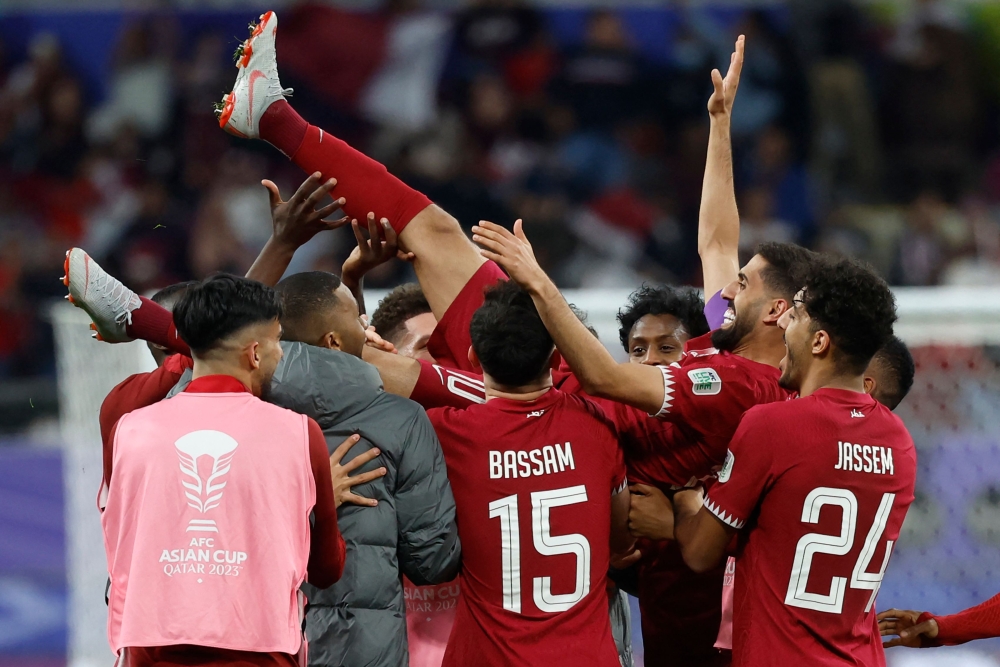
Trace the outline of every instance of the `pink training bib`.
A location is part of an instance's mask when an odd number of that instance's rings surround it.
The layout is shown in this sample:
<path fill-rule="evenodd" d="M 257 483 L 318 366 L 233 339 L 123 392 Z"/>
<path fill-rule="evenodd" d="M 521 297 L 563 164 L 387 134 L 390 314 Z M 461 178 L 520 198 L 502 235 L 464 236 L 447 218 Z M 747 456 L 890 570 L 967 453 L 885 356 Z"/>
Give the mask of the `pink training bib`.
<path fill-rule="evenodd" d="M 310 466 L 306 417 L 264 402 L 248 393 L 186 393 L 128 414 L 119 421 L 115 438 L 113 470 L 102 519 L 110 578 L 108 633 L 112 649 L 188 644 L 244 651 L 298 653 L 302 644 L 300 586 L 306 574 L 310 540 L 309 514 L 316 502 L 315 482 Z"/>

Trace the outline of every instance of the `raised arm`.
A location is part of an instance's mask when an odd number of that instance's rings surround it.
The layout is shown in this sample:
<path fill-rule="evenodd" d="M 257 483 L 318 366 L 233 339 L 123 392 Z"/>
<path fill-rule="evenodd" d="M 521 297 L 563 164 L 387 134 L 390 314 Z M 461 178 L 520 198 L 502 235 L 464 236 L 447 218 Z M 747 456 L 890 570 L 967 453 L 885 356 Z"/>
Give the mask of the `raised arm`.
<path fill-rule="evenodd" d="M 597 338 L 592 335 L 571 309 L 555 285 L 538 265 L 522 228 L 522 221 L 515 222 L 514 233 L 494 223 L 484 222 L 473 228 L 473 240 L 483 246 L 482 255 L 494 261 L 507 271 L 510 276 L 530 293 L 541 317 L 560 352 L 573 370 L 587 394 L 620 401 L 654 415 L 660 412 L 664 401 L 664 379 L 659 367 L 637 364 L 618 364 Z"/>
<path fill-rule="evenodd" d="M 736 278 L 739 270 L 739 217 L 735 194 L 733 174 L 733 159 L 730 132 L 731 114 L 743 64 L 744 38 L 741 34 L 737 41 L 725 79 L 718 70 L 711 71 L 714 91 L 708 103 L 710 119 L 710 133 L 699 216 L 698 247 L 702 265 L 706 301 Z"/>
<path fill-rule="evenodd" d="M 271 236 L 247 273 L 246 277 L 270 286 L 275 285 L 281 278 L 288 266 L 296 250 L 321 231 L 336 229 L 349 223 L 346 217 L 331 221 L 323 220 L 345 204 L 344 198 L 339 198 L 329 205 L 316 209 L 320 202 L 330 193 L 338 182 L 332 178 L 324 181 L 318 172 L 309 176 L 288 201 L 283 201 L 277 186 L 269 179 L 261 182 L 269 192 L 273 230 Z"/>
<path fill-rule="evenodd" d="M 352 228 L 357 241 L 357 245 L 342 266 L 341 277 L 342 281 L 353 294 L 358 304 L 360 314 L 366 314 L 363 290 L 363 281 L 365 274 L 380 265 L 397 257 L 405 261 L 412 261 L 414 257 L 413 253 L 404 253 L 398 250 L 398 240 L 395 232 L 387 219 L 383 218 L 376 224 L 374 212 L 367 215 L 368 238 L 366 239 L 358 221 L 352 220 Z"/>

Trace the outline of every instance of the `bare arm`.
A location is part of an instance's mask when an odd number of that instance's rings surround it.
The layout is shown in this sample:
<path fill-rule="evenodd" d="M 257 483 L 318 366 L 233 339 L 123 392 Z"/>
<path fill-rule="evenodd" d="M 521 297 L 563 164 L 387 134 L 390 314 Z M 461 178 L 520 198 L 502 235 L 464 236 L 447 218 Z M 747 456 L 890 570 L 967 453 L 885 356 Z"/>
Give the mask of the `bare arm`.
<path fill-rule="evenodd" d="M 698 247 L 703 269 L 703 276 L 706 300 L 736 279 L 739 269 L 739 215 L 736 201 L 733 176 L 733 159 L 730 132 L 731 113 L 739 82 L 743 62 L 744 38 L 739 36 L 725 80 L 717 69 L 712 71 L 714 91 L 708 103 L 711 125 L 699 216 Z"/>
<path fill-rule="evenodd" d="M 336 229 L 347 224 L 347 218 L 330 221 L 323 220 L 344 205 L 345 200 L 341 198 L 324 207 L 315 208 L 336 185 L 336 179 L 323 180 L 318 172 L 308 177 L 288 201 L 282 201 L 277 185 L 266 179 L 261 184 L 269 191 L 273 229 L 271 236 L 247 273 L 247 278 L 272 286 L 279 281 L 287 268 L 296 250 L 321 231 Z"/>
<path fill-rule="evenodd" d="M 630 503 L 630 493 L 627 487 L 612 497 L 611 506 L 611 531 L 610 548 L 612 555 L 621 554 L 626 554 L 634 548 L 635 538 L 631 535 L 628 526 Z"/>
<path fill-rule="evenodd" d="M 664 381 L 660 368 L 638 364 L 618 364 L 597 338 L 593 336 L 574 314 L 558 289 L 538 265 L 519 221 L 515 223 L 514 234 L 494 223 L 484 222 L 473 228 L 473 240 L 483 246 L 482 255 L 494 261 L 507 271 L 510 276 L 530 293 L 541 317 L 561 353 L 575 373 L 585 391 L 592 395 L 607 398 L 631 405 L 653 415 L 662 410 L 664 395 Z"/>
<path fill-rule="evenodd" d="M 409 398 L 420 376 L 420 362 L 411 358 L 378 349 L 370 345 L 366 345 L 363 349 L 362 359 L 371 364 L 377 369 L 381 378 L 386 392 Z"/>
<path fill-rule="evenodd" d="M 341 277 L 342 281 L 353 294 L 358 304 L 360 314 L 366 314 L 363 290 L 363 279 L 365 274 L 380 265 L 396 257 L 406 261 L 412 261 L 413 253 L 404 253 L 398 250 L 397 236 L 386 217 L 376 223 L 374 213 L 369 212 L 367 218 L 367 228 L 370 236 L 366 239 L 357 220 L 350 221 L 357 241 L 357 245 L 342 266 Z"/>
<path fill-rule="evenodd" d="M 685 563 L 696 573 L 707 572 L 720 563 L 735 530 L 722 522 L 703 506 L 704 492 L 700 487 L 696 489 L 678 491 L 674 496 L 674 538 L 678 543 Z"/>

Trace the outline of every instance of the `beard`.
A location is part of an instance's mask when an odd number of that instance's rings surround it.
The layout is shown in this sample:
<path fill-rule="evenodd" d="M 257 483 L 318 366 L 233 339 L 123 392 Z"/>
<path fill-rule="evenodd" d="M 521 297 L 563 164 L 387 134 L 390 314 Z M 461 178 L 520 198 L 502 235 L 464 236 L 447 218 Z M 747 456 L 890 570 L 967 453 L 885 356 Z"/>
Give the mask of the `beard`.
<path fill-rule="evenodd" d="M 740 313 L 736 311 L 734 302 L 730 301 L 729 306 L 734 311 L 734 318 L 729 327 L 716 329 L 711 335 L 711 339 L 713 346 L 721 351 L 734 351 L 742 342 L 753 330 L 755 321 L 760 309 L 759 304 L 752 304 L 746 310 L 751 312 Z"/>
<path fill-rule="evenodd" d="M 260 385 L 258 398 L 267 402 L 272 393 L 272 388 L 273 373 L 262 380 Z"/>
<path fill-rule="evenodd" d="M 794 379 L 793 374 L 795 366 L 791 349 L 786 348 L 786 356 L 784 362 L 784 367 L 778 382 L 779 386 L 787 390 L 798 390 L 798 382 Z"/>

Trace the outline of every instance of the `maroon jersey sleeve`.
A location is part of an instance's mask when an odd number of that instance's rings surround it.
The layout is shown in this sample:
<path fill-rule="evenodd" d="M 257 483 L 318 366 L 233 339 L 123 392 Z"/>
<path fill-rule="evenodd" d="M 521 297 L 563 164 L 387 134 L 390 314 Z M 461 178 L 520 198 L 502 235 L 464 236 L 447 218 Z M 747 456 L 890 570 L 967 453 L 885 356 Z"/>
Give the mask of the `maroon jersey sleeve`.
<path fill-rule="evenodd" d="M 448 368 L 420 360 L 420 374 L 409 398 L 428 410 L 435 408 L 446 407 L 464 408 L 468 406 L 485 402 L 485 392 L 482 375 Z"/>
<path fill-rule="evenodd" d="M 723 452 L 736 431 L 743 413 L 753 406 L 775 400 L 765 394 L 757 380 L 749 375 L 745 369 L 720 362 L 722 358 L 716 354 L 704 357 L 688 357 L 680 364 L 660 367 L 664 382 L 664 402 L 656 417 L 677 424 L 707 445 L 711 450 Z"/>
<path fill-rule="evenodd" d="M 134 410 L 154 404 L 163 399 L 178 381 L 185 370 L 193 366 L 192 358 L 179 354 L 168 356 L 162 366 L 151 372 L 135 374 L 125 379 L 111 390 L 102 403 L 99 415 L 99 419 L 106 460 L 110 448 L 112 428 L 122 416 Z"/>
<path fill-rule="evenodd" d="M 770 432 L 752 410 L 743 419 L 731 442 L 725 463 L 719 472 L 717 483 L 712 485 L 704 502 L 706 508 L 723 522 L 736 529 L 742 529 L 753 512 L 773 478 L 772 449 L 767 442 L 760 442 L 761 435 Z"/>
<path fill-rule="evenodd" d="M 311 532 L 310 554 L 307 569 L 309 583 L 319 588 L 327 588 L 340 579 L 344 569 L 346 547 L 338 526 L 336 504 L 333 490 L 329 456 L 324 435 L 321 428 L 315 420 L 306 416 L 308 427 L 310 463 L 315 480 L 316 494 L 316 504 L 314 508 L 314 520 Z"/>
<path fill-rule="evenodd" d="M 934 640 L 925 641 L 924 645 L 933 646 L 962 644 L 970 641 L 1000 636 L 1000 594 L 983 603 L 953 615 L 936 617 L 930 614 L 923 614 L 917 621 L 922 622 L 933 618 L 938 622 L 939 634 Z"/>
<path fill-rule="evenodd" d="M 428 342 L 428 350 L 437 362 L 445 366 L 467 371 L 473 370 L 468 359 L 468 351 L 471 345 L 470 325 L 473 314 L 484 303 L 484 291 L 502 280 L 508 280 L 507 276 L 498 265 L 491 261 L 486 261 L 469 280 L 451 304 L 435 328 Z"/>

